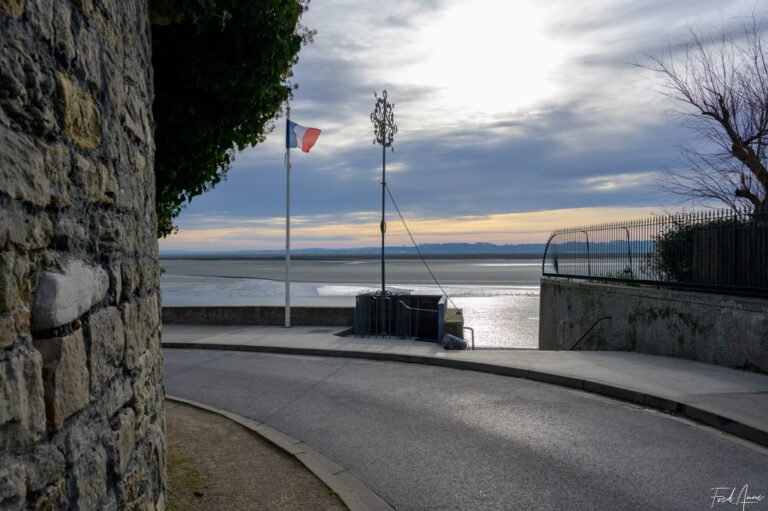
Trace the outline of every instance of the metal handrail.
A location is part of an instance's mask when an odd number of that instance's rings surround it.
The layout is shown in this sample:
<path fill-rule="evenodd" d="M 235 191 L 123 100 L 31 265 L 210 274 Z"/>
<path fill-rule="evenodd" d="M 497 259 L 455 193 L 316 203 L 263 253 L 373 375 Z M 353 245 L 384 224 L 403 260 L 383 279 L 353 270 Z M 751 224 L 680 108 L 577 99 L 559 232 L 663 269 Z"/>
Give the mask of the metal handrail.
<path fill-rule="evenodd" d="M 471 334 L 471 340 L 472 350 L 475 350 L 475 339 L 474 330 L 472 327 L 462 326 L 462 330 L 469 330 Z"/>
<path fill-rule="evenodd" d="M 592 331 L 597 324 L 604 320 L 610 320 L 613 318 L 610 316 L 605 316 L 597 319 L 587 331 L 573 344 L 569 350 L 574 350 L 578 344 L 580 344 L 583 339 Z"/>
<path fill-rule="evenodd" d="M 399 300 L 399 302 L 402 306 L 408 310 L 416 311 L 425 312 L 439 313 L 439 310 L 426 309 L 418 308 L 411 307 L 409 306 L 401 300 Z"/>

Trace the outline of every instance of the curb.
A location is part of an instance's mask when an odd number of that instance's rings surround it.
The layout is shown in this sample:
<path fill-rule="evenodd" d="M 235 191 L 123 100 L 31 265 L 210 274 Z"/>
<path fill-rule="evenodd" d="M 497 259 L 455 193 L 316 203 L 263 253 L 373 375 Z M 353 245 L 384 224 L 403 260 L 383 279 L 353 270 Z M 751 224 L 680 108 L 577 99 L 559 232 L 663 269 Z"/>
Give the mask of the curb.
<path fill-rule="evenodd" d="M 572 388 L 677 414 L 768 448 L 768 430 L 720 414 L 700 406 L 688 404 L 661 396 L 641 392 L 609 384 L 556 373 L 537 371 L 519 367 L 497 365 L 470 361 L 394 353 L 272 346 L 171 342 L 162 343 L 162 348 L 177 349 L 196 349 L 234 351 L 343 358 L 353 358 L 377 361 L 387 361 L 428 365 L 520 378 Z"/>
<path fill-rule="evenodd" d="M 353 474 L 346 469 L 300 441 L 257 421 L 209 405 L 178 397 L 166 395 L 166 400 L 198 408 L 224 417 L 233 421 L 254 433 L 295 458 L 319 479 L 338 495 L 350 511 L 393 511 L 395 509 L 370 489 Z"/>

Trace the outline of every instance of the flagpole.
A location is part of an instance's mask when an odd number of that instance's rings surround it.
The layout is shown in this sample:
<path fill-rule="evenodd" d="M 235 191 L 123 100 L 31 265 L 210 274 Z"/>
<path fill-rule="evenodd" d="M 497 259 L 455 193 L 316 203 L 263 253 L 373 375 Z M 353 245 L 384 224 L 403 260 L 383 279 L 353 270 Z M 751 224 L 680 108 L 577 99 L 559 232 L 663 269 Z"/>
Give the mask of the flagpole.
<path fill-rule="evenodd" d="M 287 102 L 286 131 L 286 156 L 285 160 L 286 164 L 286 237 L 285 260 L 285 327 L 288 328 L 291 326 L 290 282 L 290 172 L 291 168 L 290 157 L 290 144 L 287 143 L 290 117 L 290 104 Z"/>

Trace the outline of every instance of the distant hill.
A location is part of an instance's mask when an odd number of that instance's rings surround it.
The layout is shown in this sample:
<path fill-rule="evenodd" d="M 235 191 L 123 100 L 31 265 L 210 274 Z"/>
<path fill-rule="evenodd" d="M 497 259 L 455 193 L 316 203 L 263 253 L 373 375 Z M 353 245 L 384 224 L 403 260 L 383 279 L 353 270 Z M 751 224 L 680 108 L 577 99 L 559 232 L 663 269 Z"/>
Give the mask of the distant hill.
<path fill-rule="evenodd" d="M 437 256 L 486 257 L 490 256 L 501 257 L 540 257 L 543 253 L 545 245 L 541 243 L 529 244 L 511 244 L 499 245 L 491 243 L 435 243 L 419 245 L 422 255 L 433 257 Z M 284 251 L 278 250 L 203 251 L 186 250 L 161 250 L 160 256 L 164 258 L 199 257 L 231 258 L 254 257 L 283 257 Z M 380 253 L 381 247 L 356 247 L 358 248 L 334 249 L 319 248 L 297 249 L 291 250 L 292 256 L 299 256 L 316 257 L 320 256 L 347 257 L 377 257 Z M 419 257 L 415 247 L 403 246 L 394 246 L 385 248 L 385 255 L 395 257 Z"/>

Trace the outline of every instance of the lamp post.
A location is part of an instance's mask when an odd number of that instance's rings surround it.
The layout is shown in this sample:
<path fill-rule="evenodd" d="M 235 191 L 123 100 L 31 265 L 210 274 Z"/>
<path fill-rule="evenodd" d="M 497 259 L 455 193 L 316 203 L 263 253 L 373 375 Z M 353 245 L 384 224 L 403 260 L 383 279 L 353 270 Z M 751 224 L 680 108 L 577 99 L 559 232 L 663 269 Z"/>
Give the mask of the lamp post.
<path fill-rule="evenodd" d="M 374 133 L 375 137 L 373 143 L 382 145 L 382 216 L 380 225 L 381 235 L 381 276 L 382 282 L 381 291 L 383 300 L 386 294 L 385 279 L 385 237 L 386 229 L 385 210 L 386 188 L 386 150 L 389 146 L 393 152 L 395 150 L 392 146 L 394 136 L 397 132 L 397 127 L 394 123 L 393 105 L 387 101 L 387 91 L 383 90 L 381 98 L 374 92 L 376 99 L 375 108 L 370 117 L 374 125 Z"/>
<path fill-rule="evenodd" d="M 383 90 L 381 98 L 374 92 L 376 100 L 375 107 L 370 117 L 374 125 L 374 144 L 382 145 L 382 214 L 380 226 L 381 234 L 381 280 L 380 313 L 382 334 L 387 334 L 386 319 L 386 298 L 387 294 L 385 281 L 385 241 L 386 225 L 385 212 L 386 190 L 386 150 L 389 146 L 394 152 L 392 145 L 394 136 L 397 132 L 397 127 L 394 123 L 393 105 L 387 101 L 387 91 Z"/>

